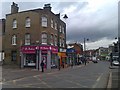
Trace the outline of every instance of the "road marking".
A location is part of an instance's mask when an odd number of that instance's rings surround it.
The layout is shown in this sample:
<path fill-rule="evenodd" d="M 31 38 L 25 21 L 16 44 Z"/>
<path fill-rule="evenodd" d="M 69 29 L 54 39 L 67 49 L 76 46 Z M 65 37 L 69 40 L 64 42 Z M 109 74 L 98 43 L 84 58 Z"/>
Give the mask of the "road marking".
<path fill-rule="evenodd" d="M 100 81 L 101 78 L 103 74 L 103 72 L 97 79 L 96 81 L 98 81 L 96 82 Z"/>
<path fill-rule="evenodd" d="M 97 85 L 103 75 L 103 74 L 102 72 L 98 78 L 97 78 L 96 82 L 92 87 L 92 88 L 96 88 Z"/>
<path fill-rule="evenodd" d="M 52 88 L 52 86 L 48 85 L 45 81 L 41 80 L 38 76 L 42 77 L 40 76 L 42 75 L 37 75 L 32 77 L 38 78 L 36 79 L 42 82 L 41 83 L 45 85 L 49 88 Z"/>
<path fill-rule="evenodd" d="M 79 83 L 72 81 L 68 80 L 64 80 L 66 81 L 77 85 L 82 87 L 87 88 L 87 86 L 83 85 L 82 85 Z"/>

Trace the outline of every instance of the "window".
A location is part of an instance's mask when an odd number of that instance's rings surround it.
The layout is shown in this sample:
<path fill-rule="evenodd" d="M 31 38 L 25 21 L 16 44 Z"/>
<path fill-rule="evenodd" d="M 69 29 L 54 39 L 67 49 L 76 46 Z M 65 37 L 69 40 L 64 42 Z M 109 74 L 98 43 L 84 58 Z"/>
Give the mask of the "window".
<path fill-rule="evenodd" d="M 62 33 L 64 34 L 65 33 L 64 28 L 63 26 L 62 28 Z"/>
<path fill-rule="evenodd" d="M 65 47 L 65 39 L 63 39 L 62 44 L 63 47 Z"/>
<path fill-rule="evenodd" d="M 42 25 L 43 27 L 47 27 L 47 18 L 46 17 L 42 17 Z"/>
<path fill-rule="evenodd" d="M 15 35 L 13 35 L 12 38 L 12 45 L 16 45 L 17 36 Z"/>
<path fill-rule="evenodd" d="M 12 59 L 10 60 L 15 61 L 17 60 L 17 51 L 13 51 L 11 52 L 12 56 L 11 54 Z"/>
<path fill-rule="evenodd" d="M 60 24 L 60 32 L 62 32 L 62 28 Z"/>
<path fill-rule="evenodd" d="M 57 30 L 57 23 L 55 21 L 55 30 Z"/>
<path fill-rule="evenodd" d="M 60 48 L 62 45 L 62 39 L 60 37 L 60 43 L 59 41 L 60 44 Z"/>
<path fill-rule="evenodd" d="M 17 20 L 15 18 L 13 21 L 13 28 L 17 28 Z"/>
<path fill-rule="evenodd" d="M 25 34 L 25 45 L 30 45 L 30 34 Z"/>
<path fill-rule="evenodd" d="M 53 34 L 51 34 L 50 39 L 50 44 L 53 45 L 54 41 Z"/>
<path fill-rule="evenodd" d="M 41 37 L 42 39 L 42 44 L 47 44 L 47 34 L 46 33 L 42 33 Z"/>
<path fill-rule="evenodd" d="M 30 23 L 30 18 L 27 17 L 25 23 L 25 27 L 30 27 L 31 21 Z"/>
<path fill-rule="evenodd" d="M 56 47 L 57 45 L 57 36 L 55 34 L 55 41 L 54 42 Z"/>
<path fill-rule="evenodd" d="M 53 19 L 51 19 L 51 28 L 53 28 Z"/>

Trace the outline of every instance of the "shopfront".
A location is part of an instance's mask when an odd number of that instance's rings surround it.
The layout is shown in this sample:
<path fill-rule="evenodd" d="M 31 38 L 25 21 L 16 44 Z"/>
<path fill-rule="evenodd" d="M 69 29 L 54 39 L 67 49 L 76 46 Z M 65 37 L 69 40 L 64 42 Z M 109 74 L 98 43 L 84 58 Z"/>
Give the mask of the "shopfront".
<path fill-rule="evenodd" d="M 67 60 L 68 64 L 74 63 L 72 64 L 75 65 L 77 59 L 76 58 L 76 54 L 75 49 L 71 48 L 67 49 L 66 53 L 67 51 Z"/>
<path fill-rule="evenodd" d="M 26 67 L 35 67 L 37 69 L 41 69 L 40 66 L 41 61 L 45 62 L 44 63 L 44 68 L 46 69 L 50 69 L 52 64 L 57 64 L 58 59 L 57 58 L 58 48 L 54 46 L 42 45 L 40 46 L 22 46 L 21 49 L 21 56 L 20 54 L 21 58 L 21 68 Z"/>
<path fill-rule="evenodd" d="M 60 66 L 64 65 L 62 64 L 66 65 L 67 63 L 67 59 L 66 52 L 59 52 L 58 55 L 60 59 Z"/>

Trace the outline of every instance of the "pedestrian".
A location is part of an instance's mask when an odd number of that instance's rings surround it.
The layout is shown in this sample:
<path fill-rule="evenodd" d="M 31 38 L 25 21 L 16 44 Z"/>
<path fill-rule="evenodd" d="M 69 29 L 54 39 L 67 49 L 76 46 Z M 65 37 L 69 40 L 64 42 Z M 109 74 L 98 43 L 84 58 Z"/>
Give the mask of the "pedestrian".
<path fill-rule="evenodd" d="M 42 59 L 41 66 L 42 72 L 44 72 L 44 63 Z"/>
<path fill-rule="evenodd" d="M 62 66 L 64 69 L 64 62 L 62 62 Z"/>
<path fill-rule="evenodd" d="M 71 67 L 73 68 L 73 60 L 71 63 Z"/>
<path fill-rule="evenodd" d="M 87 58 L 83 57 L 84 61 L 85 66 L 87 61 L 86 59 Z"/>

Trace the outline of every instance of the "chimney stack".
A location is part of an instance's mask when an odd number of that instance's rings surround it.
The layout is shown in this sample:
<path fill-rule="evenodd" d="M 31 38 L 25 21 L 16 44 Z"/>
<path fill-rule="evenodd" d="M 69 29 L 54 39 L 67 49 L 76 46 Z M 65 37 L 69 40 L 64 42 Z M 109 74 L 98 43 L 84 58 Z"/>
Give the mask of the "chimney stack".
<path fill-rule="evenodd" d="M 13 2 L 11 6 L 11 14 L 18 13 L 19 7 L 17 6 L 19 5 Z"/>
<path fill-rule="evenodd" d="M 45 10 L 47 10 L 51 11 L 51 4 L 45 4 L 44 7 Z"/>

